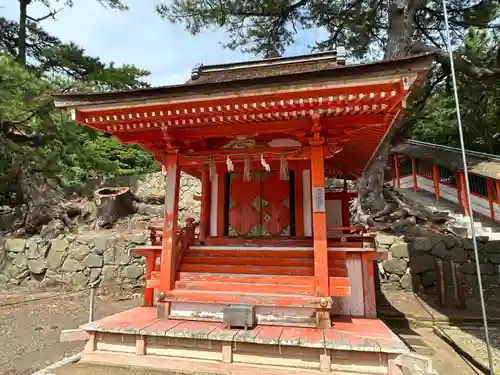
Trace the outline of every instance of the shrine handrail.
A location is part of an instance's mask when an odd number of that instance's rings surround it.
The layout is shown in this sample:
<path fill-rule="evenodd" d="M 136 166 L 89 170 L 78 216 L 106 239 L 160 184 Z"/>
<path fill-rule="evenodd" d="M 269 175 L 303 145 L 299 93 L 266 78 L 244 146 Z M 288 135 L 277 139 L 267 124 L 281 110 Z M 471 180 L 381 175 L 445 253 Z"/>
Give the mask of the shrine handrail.
<path fill-rule="evenodd" d="M 372 228 L 360 225 L 359 225 L 357 226 L 335 226 L 327 227 L 327 231 L 337 231 L 341 232 L 340 235 L 341 242 L 346 242 L 350 239 L 357 239 L 362 241 L 366 240 L 370 241 L 374 241 L 374 235 L 366 232 Z M 349 231 L 351 233 L 345 233 Z"/>

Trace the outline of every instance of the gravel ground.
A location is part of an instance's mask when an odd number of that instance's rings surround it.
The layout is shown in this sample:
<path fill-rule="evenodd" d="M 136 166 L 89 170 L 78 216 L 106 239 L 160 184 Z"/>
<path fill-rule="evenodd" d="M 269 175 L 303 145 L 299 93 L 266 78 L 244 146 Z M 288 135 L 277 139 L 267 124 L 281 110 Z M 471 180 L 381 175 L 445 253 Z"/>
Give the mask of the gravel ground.
<path fill-rule="evenodd" d="M 84 343 L 59 343 L 60 330 L 76 328 L 88 320 L 88 310 L 89 302 L 87 293 L 80 293 L 68 295 L 58 291 L 51 291 L 34 293 L 26 290 L 18 290 L 7 293 L 0 292 L 0 345 L 0 375 L 27 375 L 46 367 L 68 356 L 81 351 Z M 138 296 L 114 294 L 116 295 L 98 296 L 95 302 L 95 318 L 97 319 L 138 306 L 142 301 Z"/>
<path fill-rule="evenodd" d="M 442 327 L 442 329 L 449 338 L 465 352 L 472 356 L 487 368 L 489 368 L 488 361 L 487 351 L 484 334 L 484 329 L 472 328 L 460 328 Z M 496 328 L 490 328 L 489 333 L 493 357 L 493 362 L 495 367 L 494 372 L 496 374 L 500 374 L 500 329 Z"/>

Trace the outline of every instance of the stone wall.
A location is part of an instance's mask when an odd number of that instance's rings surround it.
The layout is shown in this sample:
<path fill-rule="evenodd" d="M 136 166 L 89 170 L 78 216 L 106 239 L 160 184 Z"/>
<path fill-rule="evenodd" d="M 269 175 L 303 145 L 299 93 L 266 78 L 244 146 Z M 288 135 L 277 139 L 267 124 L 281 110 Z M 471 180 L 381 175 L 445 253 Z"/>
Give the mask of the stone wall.
<path fill-rule="evenodd" d="M 10 286 L 26 284 L 31 281 L 37 283 L 41 287 L 59 285 L 64 285 L 71 289 L 83 289 L 92 282 L 99 280 L 103 286 L 120 284 L 132 286 L 143 283 L 144 275 L 144 258 L 134 258 L 129 256 L 129 248 L 146 244 L 147 236 L 144 230 L 139 231 L 118 233 L 110 230 L 97 231 L 78 234 L 59 234 L 56 238 L 46 239 L 36 236 L 27 239 L 13 238 L 0 238 L 0 288 L 6 289 Z"/>
<path fill-rule="evenodd" d="M 474 251 L 471 239 L 462 239 L 450 234 L 430 231 L 426 233 L 422 232 L 419 236 L 396 236 L 380 232 L 375 239 L 379 248 L 389 249 L 390 254 L 389 259 L 378 263 L 379 274 L 382 288 L 387 288 L 399 290 L 412 290 L 431 287 L 437 283 L 436 260 L 443 260 L 447 268 L 451 262 L 457 263 L 463 275 L 464 281 L 471 289 L 477 289 L 478 285 L 477 281 Z M 484 287 L 499 284 L 500 250 L 500 241 L 489 241 L 488 237 L 481 236 L 477 238 L 481 273 Z"/>

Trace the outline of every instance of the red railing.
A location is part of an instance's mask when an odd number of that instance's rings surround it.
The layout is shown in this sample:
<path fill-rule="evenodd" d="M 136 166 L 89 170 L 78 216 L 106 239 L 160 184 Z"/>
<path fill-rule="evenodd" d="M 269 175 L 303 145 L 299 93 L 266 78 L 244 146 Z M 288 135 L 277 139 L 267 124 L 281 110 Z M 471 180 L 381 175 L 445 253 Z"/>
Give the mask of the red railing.
<path fill-rule="evenodd" d="M 340 238 L 340 242 L 360 242 L 362 243 L 367 242 L 374 245 L 374 235 L 367 233 L 371 228 L 364 226 L 360 225 L 358 226 L 337 226 L 327 227 L 327 231 L 331 232 L 332 231 L 338 231 L 339 233 L 338 237 Z"/>
<path fill-rule="evenodd" d="M 138 256 L 144 256 L 146 260 L 144 300 L 144 306 L 153 306 L 154 289 L 158 286 L 154 285 L 153 272 L 160 270 L 159 264 L 157 267 L 157 260 L 161 258 L 162 246 L 163 228 L 159 226 L 150 226 L 148 228 L 151 245 L 149 246 L 138 247 L 131 250 L 131 255 Z M 196 238 L 196 229 L 199 223 L 195 222 L 193 218 L 187 218 L 185 226 L 177 231 L 177 235 L 173 263 L 175 266 L 173 274 L 175 276 L 182 260 L 183 254 L 192 244 Z"/>

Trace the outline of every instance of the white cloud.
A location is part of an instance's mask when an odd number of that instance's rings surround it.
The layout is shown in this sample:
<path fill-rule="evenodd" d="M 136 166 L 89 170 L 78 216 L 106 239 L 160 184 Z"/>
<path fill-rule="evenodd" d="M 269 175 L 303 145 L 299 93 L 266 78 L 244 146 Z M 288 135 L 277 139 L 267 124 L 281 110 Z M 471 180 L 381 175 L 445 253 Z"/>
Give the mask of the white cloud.
<path fill-rule="evenodd" d="M 155 12 L 156 0 L 128 0 L 130 10 L 124 12 L 108 10 L 102 7 L 97 0 L 76 0 L 74 8 L 66 8 L 56 16 L 56 20 L 48 19 L 41 24 L 49 33 L 58 37 L 65 42 L 72 41 L 85 49 L 90 56 L 98 56 L 101 60 L 118 64 L 132 64 L 152 72 L 148 80 L 154 85 L 163 85 L 183 83 L 189 78 L 192 67 L 198 63 L 210 64 L 244 60 L 248 60 L 252 57 L 221 47 L 221 41 L 228 41 L 222 30 L 213 32 L 204 30 L 200 35 L 192 36 L 179 25 L 173 25 L 159 17 Z M 319 34 L 312 32 L 307 32 L 300 35 L 295 45 L 290 48 L 287 54 L 300 54 L 309 52 L 308 44 L 312 44 Z M 3 9 L 4 17 L 11 19 L 18 19 L 18 1 L 10 1 Z M 39 3 L 34 3 L 29 8 L 29 14 L 33 17 L 39 17 L 47 14 L 47 9 Z"/>

